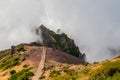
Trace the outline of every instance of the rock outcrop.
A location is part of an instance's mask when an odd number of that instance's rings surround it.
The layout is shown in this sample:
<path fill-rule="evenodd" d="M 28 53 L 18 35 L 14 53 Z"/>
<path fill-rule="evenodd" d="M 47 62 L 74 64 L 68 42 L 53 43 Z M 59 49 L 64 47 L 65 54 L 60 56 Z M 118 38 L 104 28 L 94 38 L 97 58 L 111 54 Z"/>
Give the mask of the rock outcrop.
<path fill-rule="evenodd" d="M 36 31 L 36 32 L 38 36 L 42 36 L 43 44 L 45 46 L 50 47 L 54 49 L 57 49 L 72 55 L 76 57 L 84 58 L 84 57 L 79 50 L 79 49 L 76 45 L 73 39 L 71 39 L 64 33 L 58 34 L 53 31 L 48 29 L 43 25 L 41 25 Z M 40 30 L 41 34 L 41 35 L 38 34 Z"/>

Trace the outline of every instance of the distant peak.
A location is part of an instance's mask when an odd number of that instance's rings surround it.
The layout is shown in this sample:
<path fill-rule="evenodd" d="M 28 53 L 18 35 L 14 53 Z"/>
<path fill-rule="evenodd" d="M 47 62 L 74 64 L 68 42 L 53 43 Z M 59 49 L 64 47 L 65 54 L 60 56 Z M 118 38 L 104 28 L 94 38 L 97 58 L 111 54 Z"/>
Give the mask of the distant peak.
<path fill-rule="evenodd" d="M 43 24 L 36 30 L 41 31 L 41 34 L 38 36 L 41 36 L 43 41 L 43 45 L 49 47 L 57 49 L 72 55 L 80 58 L 83 59 L 84 56 L 83 56 L 79 50 L 79 49 L 76 45 L 73 39 L 72 39 L 67 36 L 68 35 L 64 33 L 60 30 L 62 29 L 58 29 L 56 33 L 53 31 L 49 29 L 45 26 Z"/>

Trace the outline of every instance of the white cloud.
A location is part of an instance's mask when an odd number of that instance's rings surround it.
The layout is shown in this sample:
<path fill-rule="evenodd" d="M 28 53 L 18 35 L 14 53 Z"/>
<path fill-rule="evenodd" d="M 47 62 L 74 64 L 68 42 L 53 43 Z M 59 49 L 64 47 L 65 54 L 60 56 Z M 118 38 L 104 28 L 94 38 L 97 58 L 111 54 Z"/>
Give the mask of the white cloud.
<path fill-rule="evenodd" d="M 68 33 L 70 37 L 75 38 L 76 43 L 78 44 L 82 52 L 86 52 L 87 58 L 90 62 L 95 61 L 97 61 L 113 57 L 113 53 L 111 57 L 111 53 L 108 50 L 108 48 L 119 49 L 120 47 L 120 35 L 119 37 L 120 31 L 120 22 L 119 24 L 120 18 L 120 5 L 119 7 L 120 1 L 118 0 L 114 0 L 116 1 L 110 0 L 101 0 L 97 1 L 91 0 L 90 1 L 86 0 L 0 0 L 0 38 L 1 36 L 0 43 L 0 49 L 4 49 L 9 47 L 13 44 L 18 44 L 22 42 L 30 42 L 35 40 L 36 38 L 32 30 L 33 29 L 41 24 L 49 25 L 48 26 L 49 28 L 55 30 L 59 28 L 61 28 L 64 32 Z"/>

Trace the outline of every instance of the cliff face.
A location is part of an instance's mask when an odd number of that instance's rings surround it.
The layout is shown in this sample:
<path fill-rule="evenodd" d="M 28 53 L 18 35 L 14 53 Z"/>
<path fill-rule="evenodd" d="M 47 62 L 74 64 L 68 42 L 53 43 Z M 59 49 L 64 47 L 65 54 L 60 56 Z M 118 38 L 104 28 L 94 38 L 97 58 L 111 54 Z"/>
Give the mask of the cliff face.
<path fill-rule="evenodd" d="M 59 34 L 56 33 L 48 29 L 43 25 L 42 25 L 36 30 L 37 32 L 36 31 L 37 35 L 42 36 L 43 41 L 43 45 L 49 47 L 54 48 L 52 49 L 57 49 L 63 51 L 76 57 L 84 58 L 83 57 L 83 56 L 79 50 L 79 48 L 75 45 L 74 40 L 69 38 L 65 33 Z M 41 35 L 38 34 L 38 31 L 41 31 Z"/>

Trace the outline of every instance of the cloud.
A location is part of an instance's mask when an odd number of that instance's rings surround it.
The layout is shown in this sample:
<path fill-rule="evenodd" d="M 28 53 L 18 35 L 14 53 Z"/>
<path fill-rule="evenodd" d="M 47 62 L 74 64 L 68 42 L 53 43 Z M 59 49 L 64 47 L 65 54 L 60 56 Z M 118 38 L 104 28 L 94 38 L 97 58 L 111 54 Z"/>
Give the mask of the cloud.
<path fill-rule="evenodd" d="M 119 37 L 120 31 L 120 23 L 119 25 L 120 17 L 120 5 L 119 7 L 120 1 L 118 0 L 115 1 L 111 0 L 102 0 L 98 1 L 90 0 L 92 1 L 84 0 L 0 0 L 0 33 L 1 31 L 0 38 L 1 36 L 0 43 L 0 49 L 4 49 L 9 47 L 13 44 L 18 44 L 22 42 L 29 42 L 33 41 L 37 38 L 33 32 L 33 30 L 41 24 L 47 25 L 49 29 L 56 30 L 60 28 L 65 32 L 72 38 L 74 38 L 76 42 L 80 48 L 81 51 L 86 53 L 87 57 L 87 60 L 91 62 L 95 61 L 99 61 L 110 58 L 114 57 L 116 54 L 111 53 L 109 49 L 119 50 L 120 49 L 120 45 L 119 40 L 120 42 L 120 35 Z"/>

